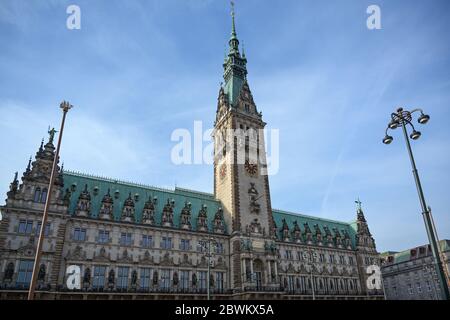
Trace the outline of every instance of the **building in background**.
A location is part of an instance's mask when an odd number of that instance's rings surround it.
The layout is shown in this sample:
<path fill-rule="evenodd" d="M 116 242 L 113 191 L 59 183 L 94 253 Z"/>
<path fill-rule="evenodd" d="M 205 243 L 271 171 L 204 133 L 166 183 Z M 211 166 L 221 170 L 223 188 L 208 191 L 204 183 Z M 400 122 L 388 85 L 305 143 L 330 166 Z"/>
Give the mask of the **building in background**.
<path fill-rule="evenodd" d="M 210 194 L 178 188 L 169 190 L 67 171 L 59 167 L 45 232 L 46 236 L 38 278 L 37 298 L 98 299 L 117 299 L 206 298 L 208 263 L 211 267 L 210 286 L 214 298 L 309 299 L 314 295 L 317 299 L 383 299 L 382 290 L 370 289 L 366 285 L 368 277 L 367 267 L 379 263 L 379 257 L 360 204 L 357 209 L 356 221 L 348 223 L 272 209 L 268 176 L 262 173 L 266 163 L 263 136 L 255 131 L 260 142 L 257 146 L 247 145 L 247 140 L 223 150 L 218 147 L 220 138 L 225 136 L 228 129 L 240 129 L 246 132 L 264 128 L 265 124 L 256 106 L 247 80 L 246 57 L 240 50 L 233 17 L 229 51 L 224 63 L 224 84 L 220 86 L 215 123 L 214 193 Z M 3 219 L 0 223 L 0 293 L 1 299 L 25 297 L 30 281 L 38 234 L 54 156 L 53 135 L 46 144 L 42 142 L 34 161 L 30 160 L 19 182 L 17 173 L 12 181 L 5 205 L 1 207 Z M 81 267 L 80 289 L 69 290 L 66 270 L 71 264 Z M 236 163 L 239 146 L 246 152 L 255 147 L 262 160 Z M 210 265 L 205 255 L 203 243 L 206 236 L 213 237 L 218 242 Z"/>
<path fill-rule="evenodd" d="M 382 274 L 386 297 L 389 300 L 431 300 L 442 299 L 442 297 L 439 280 L 435 267 L 432 251 L 430 245 L 425 245 L 418 247 L 400 252 L 387 252 L 380 255 L 382 259 Z M 441 240 L 439 243 L 443 260 L 447 283 L 450 283 L 449 275 L 450 265 L 450 240 Z"/>

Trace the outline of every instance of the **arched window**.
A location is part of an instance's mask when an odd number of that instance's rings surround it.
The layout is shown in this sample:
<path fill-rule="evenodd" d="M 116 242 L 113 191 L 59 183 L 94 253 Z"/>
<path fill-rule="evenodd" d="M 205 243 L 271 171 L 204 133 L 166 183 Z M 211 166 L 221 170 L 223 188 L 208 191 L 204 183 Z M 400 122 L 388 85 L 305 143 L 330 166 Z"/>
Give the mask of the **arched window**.
<path fill-rule="evenodd" d="M 40 198 L 40 202 L 43 203 L 47 202 L 46 201 L 47 194 L 47 190 L 45 187 L 42 191 Z"/>
<path fill-rule="evenodd" d="M 41 189 L 39 187 L 35 189 L 34 198 L 34 202 L 39 202 L 40 200 L 41 193 Z"/>

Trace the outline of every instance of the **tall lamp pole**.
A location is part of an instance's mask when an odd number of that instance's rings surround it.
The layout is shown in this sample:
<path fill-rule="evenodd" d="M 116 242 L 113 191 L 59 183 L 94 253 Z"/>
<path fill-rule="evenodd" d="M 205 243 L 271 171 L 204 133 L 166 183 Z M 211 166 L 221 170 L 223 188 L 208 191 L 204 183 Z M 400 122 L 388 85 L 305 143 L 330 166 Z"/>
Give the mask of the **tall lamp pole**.
<path fill-rule="evenodd" d="M 215 247 L 217 246 L 217 241 L 212 237 L 206 237 L 208 238 L 201 239 L 201 243 L 200 245 L 204 251 L 205 249 L 206 251 L 206 256 L 208 260 L 207 277 L 207 300 L 210 300 L 210 283 L 211 269 L 210 271 L 211 265 L 211 259 L 214 255 L 214 253 L 210 250 L 212 249 L 211 244 Z"/>
<path fill-rule="evenodd" d="M 34 300 L 34 296 L 38 273 L 39 266 L 42 254 L 42 248 L 44 237 L 45 232 L 45 228 L 48 216 L 48 211 L 50 204 L 54 182 L 56 175 L 56 171 L 59 155 L 60 147 L 62 139 L 66 115 L 69 110 L 73 107 L 69 102 L 64 101 L 59 105 L 63 112 L 63 114 L 57 146 L 52 168 L 44 209 L 39 236 L 35 257 L 30 286 L 28 296 L 28 300 Z"/>
<path fill-rule="evenodd" d="M 412 123 L 412 114 L 416 112 L 420 112 L 418 119 L 418 124 L 426 124 L 430 118 L 429 115 L 424 114 L 422 109 L 415 109 L 411 111 L 403 110 L 403 108 L 398 108 L 396 112 L 391 114 L 391 119 L 386 130 L 383 142 L 385 144 L 389 144 L 393 141 L 393 137 L 388 135 L 387 131 L 390 129 L 393 130 L 399 127 L 402 127 L 403 132 L 412 168 L 414 178 L 422 210 L 423 217 L 427 233 L 432 250 L 434 260 L 439 277 L 442 293 L 445 300 L 449 300 L 449 291 L 445 274 L 444 273 L 442 261 L 440 254 L 439 242 L 433 221 L 430 208 L 426 204 L 421 184 L 416 166 L 409 139 L 416 140 L 421 136 L 420 132 L 416 131 Z M 408 138 L 407 125 L 412 127 L 413 131 Z"/>
<path fill-rule="evenodd" d="M 303 253 L 303 258 L 307 260 L 310 267 L 310 277 L 312 292 L 312 299 L 315 300 L 315 291 L 313 273 L 313 265 L 317 258 L 317 253 L 311 249 L 306 249 L 308 250 Z"/>

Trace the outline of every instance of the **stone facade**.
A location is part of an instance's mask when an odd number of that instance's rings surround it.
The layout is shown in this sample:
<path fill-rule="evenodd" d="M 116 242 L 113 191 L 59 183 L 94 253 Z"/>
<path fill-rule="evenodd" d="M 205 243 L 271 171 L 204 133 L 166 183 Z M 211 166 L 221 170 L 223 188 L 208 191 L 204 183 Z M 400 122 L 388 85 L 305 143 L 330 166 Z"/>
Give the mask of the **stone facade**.
<path fill-rule="evenodd" d="M 435 267 L 431 248 L 428 244 L 407 250 L 395 253 L 390 252 L 382 254 L 382 274 L 385 293 L 388 300 L 438 300 L 443 299 L 438 276 Z M 444 270 L 447 280 L 447 282 L 450 286 L 450 280 L 449 276 L 450 268 L 450 240 L 440 240 L 441 255 L 444 265 Z"/>
<path fill-rule="evenodd" d="M 207 282 L 215 299 L 230 298 L 290 299 L 333 298 L 350 299 L 383 298 L 381 290 L 367 290 L 367 266 L 379 263 L 378 254 L 361 207 L 357 207 L 357 219 L 350 223 L 319 218 L 273 209 L 271 205 L 269 179 L 264 173 L 266 162 L 263 137 L 256 131 L 256 145 L 234 136 L 225 151 L 219 147 L 219 136 L 227 130 L 241 129 L 246 132 L 263 129 L 265 125 L 253 99 L 247 79 L 246 60 L 245 54 L 240 52 L 233 18 L 229 53 L 224 63 L 224 84 L 220 87 L 215 125 L 214 193 L 210 194 L 178 188 L 168 190 L 66 171 L 59 167 L 51 200 L 36 295 L 41 298 L 94 299 L 205 299 Z M 53 133 L 45 145 L 41 144 L 34 161 L 30 161 L 19 182 L 17 172 L 10 186 L 5 205 L 1 207 L 3 219 L 0 223 L 0 295 L 1 299 L 25 297 L 29 285 L 37 241 L 38 225 L 41 219 L 54 156 Z M 81 267 L 80 289 L 69 289 L 67 268 L 74 265 Z M 245 152 L 255 151 L 258 156 L 256 162 L 239 163 L 239 147 Z M 214 254 L 209 263 L 204 251 L 205 237 L 213 237 L 217 244 L 212 250 Z M 212 272 L 208 282 L 208 269 Z"/>

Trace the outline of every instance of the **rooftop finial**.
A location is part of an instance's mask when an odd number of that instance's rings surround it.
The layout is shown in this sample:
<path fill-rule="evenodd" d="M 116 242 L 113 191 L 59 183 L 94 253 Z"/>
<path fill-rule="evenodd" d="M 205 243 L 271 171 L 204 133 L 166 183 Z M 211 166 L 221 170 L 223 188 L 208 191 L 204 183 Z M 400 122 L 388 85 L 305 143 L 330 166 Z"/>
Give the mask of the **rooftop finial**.
<path fill-rule="evenodd" d="M 31 169 L 31 165 L 32 157 L 30 156 L 26 170 L 26 171 L 30 171 Z"/>
<path fill-rule="evenodd" d="M 231 1 L 231 8 L 232 24 L 232 37 L 236 37 L 235 24 L 235 18 L 234 5 L 234 1 Z"/>
<path fill-rule="evenodd" d="M 358 198 L 355 202 L 357 205 L 357 210 L 359 211 L 363 210 L 362 209 L 361 205 L 362 203 L 359 198 L 358 196 Z"/>

